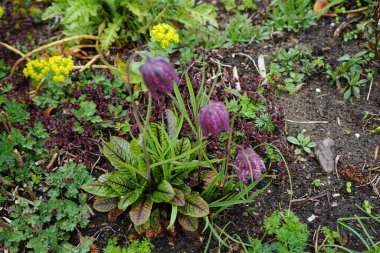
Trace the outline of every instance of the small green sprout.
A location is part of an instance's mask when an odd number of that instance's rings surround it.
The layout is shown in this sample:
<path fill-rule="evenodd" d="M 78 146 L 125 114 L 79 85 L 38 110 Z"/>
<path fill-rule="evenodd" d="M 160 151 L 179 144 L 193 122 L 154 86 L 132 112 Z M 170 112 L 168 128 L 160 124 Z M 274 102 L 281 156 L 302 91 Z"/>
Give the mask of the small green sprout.
<path fill-rule="evenodd" d="M 321 180 L 319 179 L 315 179 L 312 181 L 312 185 L 314 185 L 316 187 L 320 187 L 322 184 Z"/>
<path fill-rule="evenodd" d="M 348 181 L 346 184 L 346 191 L 349 193 L 351 193 L 352 190 L 351 189 L 352 183 Z"/>
<path fill-rule="evenodd" d="M 288 136 L 287 138 L 288 142 L 289 142 L 297 146 L 299 146 L 299 148 L 295 149 L 294 152 L 296 155 L 300 155 L 302 152 L 303 151 L 307 153 L 311 153 L 311 149 L 317 146 L 317 143 L 313 142 L 309 136 L 305 136 L 303 133 L 299 133 L 297 136 L 297 137 L 292 136 Z"/>
<path fill-rule="evenodd" d="M 364 200 L 363 206 L 365 210 L 368 214 L 371 214 L 372 213 L 372 209 L 373 207 L 369 202 L 368 200 Z"/>

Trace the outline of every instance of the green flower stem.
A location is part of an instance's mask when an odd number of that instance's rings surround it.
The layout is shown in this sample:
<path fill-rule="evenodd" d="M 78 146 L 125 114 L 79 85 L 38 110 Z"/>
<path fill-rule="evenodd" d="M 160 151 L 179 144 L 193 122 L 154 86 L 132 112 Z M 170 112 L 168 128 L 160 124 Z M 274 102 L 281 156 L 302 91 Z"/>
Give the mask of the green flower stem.
<path fill-rule="evenodd" d="M 152 101 L 151 95 L 149 92 L 149 98 L 147 114 L 145 125 L 146 126 L 143 126 L 138 115 L 137 109 L 134 101 L 133 94 L 130 81 L 130 77 L 131 67 L 130 69 L 131 61 L 138 55 L 142 57 L 143 53 L 139 51 L 136 51 L 128 58 L 127 63 L 127 85 L 128 93 L 130 94 L 131 98 L 131 103 L 133 114 L 139 129 L 139 131 L 142 136 L 142 144 L 144 156 L 147 168 L 147 173 L 146 178 L 148 185 L 150 191 L 151 189 L 151 168 L 149 160 L 148 152 L 147 152 L 145 135 L 149 119 Z"/>

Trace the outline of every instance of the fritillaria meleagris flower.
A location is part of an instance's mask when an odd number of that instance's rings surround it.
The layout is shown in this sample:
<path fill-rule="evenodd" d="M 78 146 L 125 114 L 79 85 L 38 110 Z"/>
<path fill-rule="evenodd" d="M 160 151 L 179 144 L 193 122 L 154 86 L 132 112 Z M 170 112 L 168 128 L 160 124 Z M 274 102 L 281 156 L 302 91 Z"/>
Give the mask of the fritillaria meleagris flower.
<path fill-rule="evenodd" d="M 157 99 L 159 93 L 165 94 L 173 91 L 173 82 L 179 83 L 179 78 L 177 73 L 173 66 L 165 59 L 160 56 L 155 57 L 148 57 L 145 63 L 140 67 L 140 71 L 142 75 L 144 82 L 148 89 L 151 93 L 154 99 Z"/>
<path fill-rule="evenodd" d="M 252 148 L 248 148 L 244 150 L 240 150 L 240 151 L 236 157 L 234 164 L 235 164 L 234 169 L 235 167 L 235 173 L 238 177 L 244 184 L 248 184 L 250 180 L 250 179 L 254 179 L 256 180 L 260 179 L 261 175 L 266 169 L 263 161 L 259 155 L 254 151 L 253 152 Z"/>
<path fill-rule="evenodd" d="M 225 106 L 222 102 L 210 102 L 209 104 L 201 108 L 199 114 L 199 119 L 201 128 L 204 136 L 208 136 L 210 132 L 213 136 L 218 137 L 222 131 L 229 132 L 229 115 L 227 110 Z"/>

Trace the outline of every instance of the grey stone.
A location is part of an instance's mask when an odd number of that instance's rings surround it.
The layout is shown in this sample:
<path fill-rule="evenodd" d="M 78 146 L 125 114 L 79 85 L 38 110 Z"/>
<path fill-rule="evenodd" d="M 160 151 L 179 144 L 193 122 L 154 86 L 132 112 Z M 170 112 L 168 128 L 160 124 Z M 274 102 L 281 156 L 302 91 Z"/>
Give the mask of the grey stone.
<path fill-rule="evenodd" d="M 335 162 L 336 154 L 335 142 L 331 138 L 327 138 L 325 139 L 317 142 L 318 144 L 317 149 L 315 153 L 318 160 L 323 169 L 326 173 L 330 173 L 334 171 Z"/>

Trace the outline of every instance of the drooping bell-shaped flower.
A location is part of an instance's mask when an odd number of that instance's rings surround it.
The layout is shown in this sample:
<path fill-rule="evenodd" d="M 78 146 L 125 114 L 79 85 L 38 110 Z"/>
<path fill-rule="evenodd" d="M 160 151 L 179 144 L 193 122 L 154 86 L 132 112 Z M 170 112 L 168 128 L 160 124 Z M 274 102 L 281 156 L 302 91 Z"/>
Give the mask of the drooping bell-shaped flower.
<path fill-rule="evenodd" d="M 235 173 L 238 177 L 244 184 L 248 184 L 250 181 L 250 179 L 259 180 L 261 176 L 262 172 L 266 170 L 264 162 L 258 154 L 250 148 L 248 148 L 244 150 L 240 150 L 240 151 L 236 157 L 234 164 Z"/>
<path fill-rule="evenodd" d="M 229 115 L 227 110 L 225 106 L 222 102 L 210 102 L 209 104 L 201 108 L 199 114 L 199 120 L 203 135 L 208 136 L 210 132 L 213 136 L 218 137 L 222 131 L 229 132 Z"/>
<path fill-rule="evenodd" d="M 180 80 L 176 71 L 174 68 L 167 60 L 160 56 L 155 57 L 148 57 L 145 63 L 140 67 L 140 71 L 142 75 L 145 84 L 152 95 L 154 99 L 158 99 L 158 93 L 165 94 L 169 93 L 173 91 L 173 83 L 175 82 L 178 84 Z"/>

